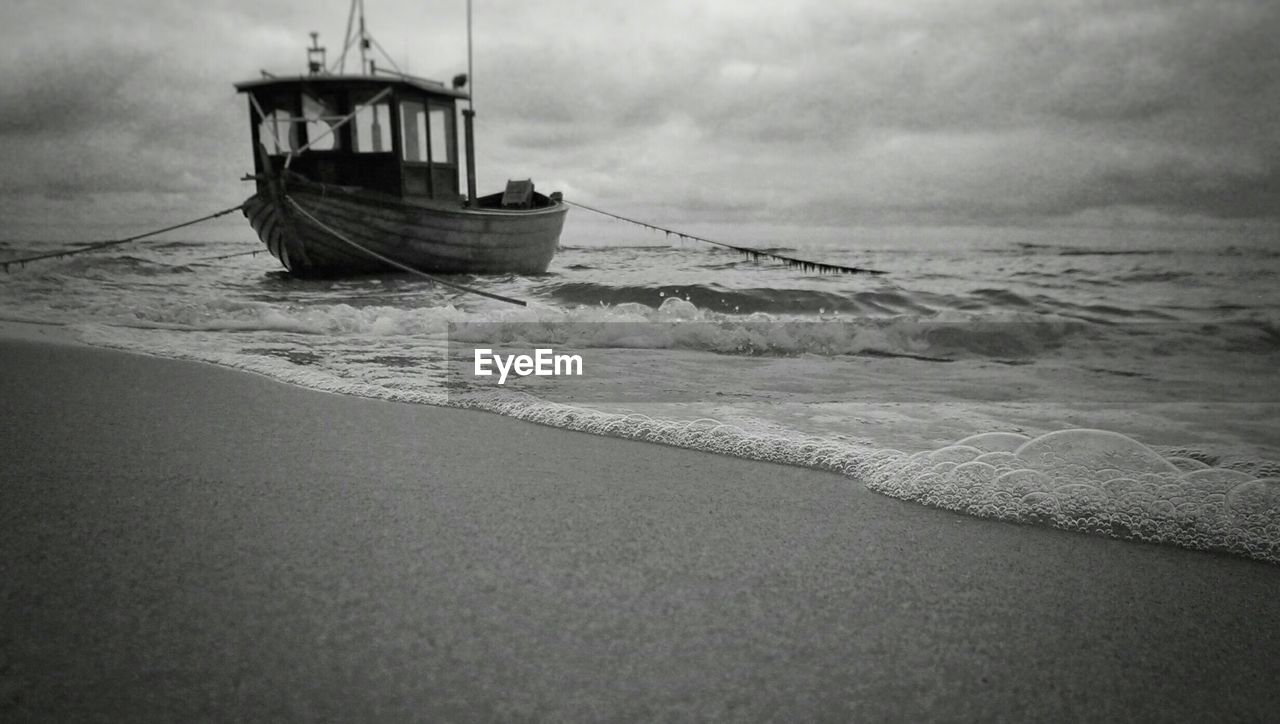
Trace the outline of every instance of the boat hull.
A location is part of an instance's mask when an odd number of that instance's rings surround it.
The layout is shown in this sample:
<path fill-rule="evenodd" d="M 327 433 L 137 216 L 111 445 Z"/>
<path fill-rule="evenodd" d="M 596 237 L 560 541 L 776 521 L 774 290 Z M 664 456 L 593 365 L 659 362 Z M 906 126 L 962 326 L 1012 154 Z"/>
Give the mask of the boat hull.
<path fill-rule="evenodd" d="M 558 247 L 567 207 L 557 199 L 548 200 L 544 208 L 517 210 L 419 204 L 361 191 L 318 184 L 290 185 L 257 193 L 245 201 L 244 214 L 264 244 L 290 273 L 300 276 L 347 276 L 399 271 L 376 256 L 380 256 L 421 271 L 448 274 L 544 274 Z"/>

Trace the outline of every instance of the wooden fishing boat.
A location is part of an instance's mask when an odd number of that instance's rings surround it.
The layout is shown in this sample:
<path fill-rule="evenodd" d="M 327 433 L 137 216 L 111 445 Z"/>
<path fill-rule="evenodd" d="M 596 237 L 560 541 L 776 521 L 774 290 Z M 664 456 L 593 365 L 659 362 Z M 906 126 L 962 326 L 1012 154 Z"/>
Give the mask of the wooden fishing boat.
<path fill-rule="evenodd" d="M 327 70 L 315 33 L 308 54 L 309 74 L 293 77 L 265 76 L 234 86 L 248 96 L 257 190 L 244 204 L 244 214 L 264 244 L 289 272 L 301 276 L 341 276 L 410 269 L 422 272 L 484 274 L 507 273 L 536 274 L 545 272 L 556 251 L 567 209 L 559 193 L 539 194 L 530 180 L 509 181 L 504 192 L 478 197 L 475 190 L 473 118 L 466 76 L 457 76 L 451 86 L 378 67 L 365 54 L 373 46 L 361 17 L 357 36 L 349 28 L 341 62 Z M 460 109 L 464 127 L 467 194 L 460 192 L 457 118 Z M 360 44 L 361 73 L 342 73 L 347 48 Z"/>

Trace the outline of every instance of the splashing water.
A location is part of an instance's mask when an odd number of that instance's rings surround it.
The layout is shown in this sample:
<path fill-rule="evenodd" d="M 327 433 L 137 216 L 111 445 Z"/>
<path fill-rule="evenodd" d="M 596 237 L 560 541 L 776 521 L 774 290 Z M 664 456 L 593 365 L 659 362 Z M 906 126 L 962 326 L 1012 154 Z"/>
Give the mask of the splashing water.
<path fill-rule="evenodd" d="M 907 248 L 840 245 L 782 251 L 886 269 L 886 278 L 816 276 L 696 248 L 577 246 L 563 248 L 546 277 L 477 277 L 463 282 L 533 303 L 527 310 L 459 296 L 404 277 L 308 282 L 282 276 L 266 256 L 202 261 L 244 247 L 174 242 L 141 247 L 121 255 L 85 256 L 15 272 L 0 284 L 4 318 L 63 324 L 89 344 L 222 364 L 312 388 L 382 399 L 480 409 L 557 427 L 841 472 L 886 495 L 983 517 L 1237 554 L 1278 563 L 1277 445 L 1280 295 L 1273 284 L 1280 258 L 1264 246 L 1206 250 L 1198 243 L 1114 251 L 1084 244 L 949 244 Z M 449 385 L 450 324 L 481 322 L 504 344 L 529 342 L 531 327 L 553 334 L 556 344 L 586 349 L 597 387 L 551 388 L 525 377 L 503 391 Z M 627 385 L 649 396 L 627 402 L 603 394 Z"/>

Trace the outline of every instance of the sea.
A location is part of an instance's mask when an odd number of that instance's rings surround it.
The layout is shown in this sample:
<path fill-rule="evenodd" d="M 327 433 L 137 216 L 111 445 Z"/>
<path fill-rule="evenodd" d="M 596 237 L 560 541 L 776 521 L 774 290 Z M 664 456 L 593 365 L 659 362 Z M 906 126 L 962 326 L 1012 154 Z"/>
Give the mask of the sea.
<path fill-rule="evenodd" d="M 572 209 L 559 250 L 546 275 L 458 276 L 451 281 L 528 303 L 520 307 L 405 274 L 337 280 L 292 279 L 241 224 L 197 233 L 185 230 L 108 249 L 15 267 L 0 276 L 0 319 L 54 325 L 90 345 L 223 365 L 318 390 L 408 403 L 479 409 L 547 425 L 841 473 L 879 493 L 970 515 L 1280 562 L 1280 247 L 1273 234 L 1213 228 L 853 228 L 691 223 L 687 233 L 789 257 L 877 270 L 883 274 L 825 274 Z M 473 373 L 476 348 L 511 354 L 543 348 L 580 357 L 581 375 L 513 374 L 503 382 Z M 0 241 L 0 260 L 76 246 L 65 239 Z"/>

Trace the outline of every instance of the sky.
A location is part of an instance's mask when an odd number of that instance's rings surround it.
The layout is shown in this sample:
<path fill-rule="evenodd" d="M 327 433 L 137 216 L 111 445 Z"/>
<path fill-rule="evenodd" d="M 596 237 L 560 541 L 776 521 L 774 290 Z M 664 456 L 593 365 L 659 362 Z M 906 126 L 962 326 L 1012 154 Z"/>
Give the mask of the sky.
<path fill-rule="evenodd" d="M 474 0 L 474 77 L 480 193 L 500 189 L 507 178 L 533 178 L 539 189 L 666 225 L 742 222 L 785 226 L 1242 229 L 1280 231 L 1280 4 L 1270 0 L 788 0 L 652 0 L 648 2 Z M 266 69 L 279 74 L 303 73 L 309 30 L 336 53 L 348 17 L 346 0 L 207 0 L 195 3 L 131 0 L 4 0 L 0 19 L 0 238 L 90 238 L 182 220 L 236 204 L 252 190 L 238 179 L 252 168 L 246 102 L 231 86 Z M 464 0 L 365 0 L 369 29 L 398 65 L 412 73 L 446 81 L 466 68 L 466 13 Z"/>

